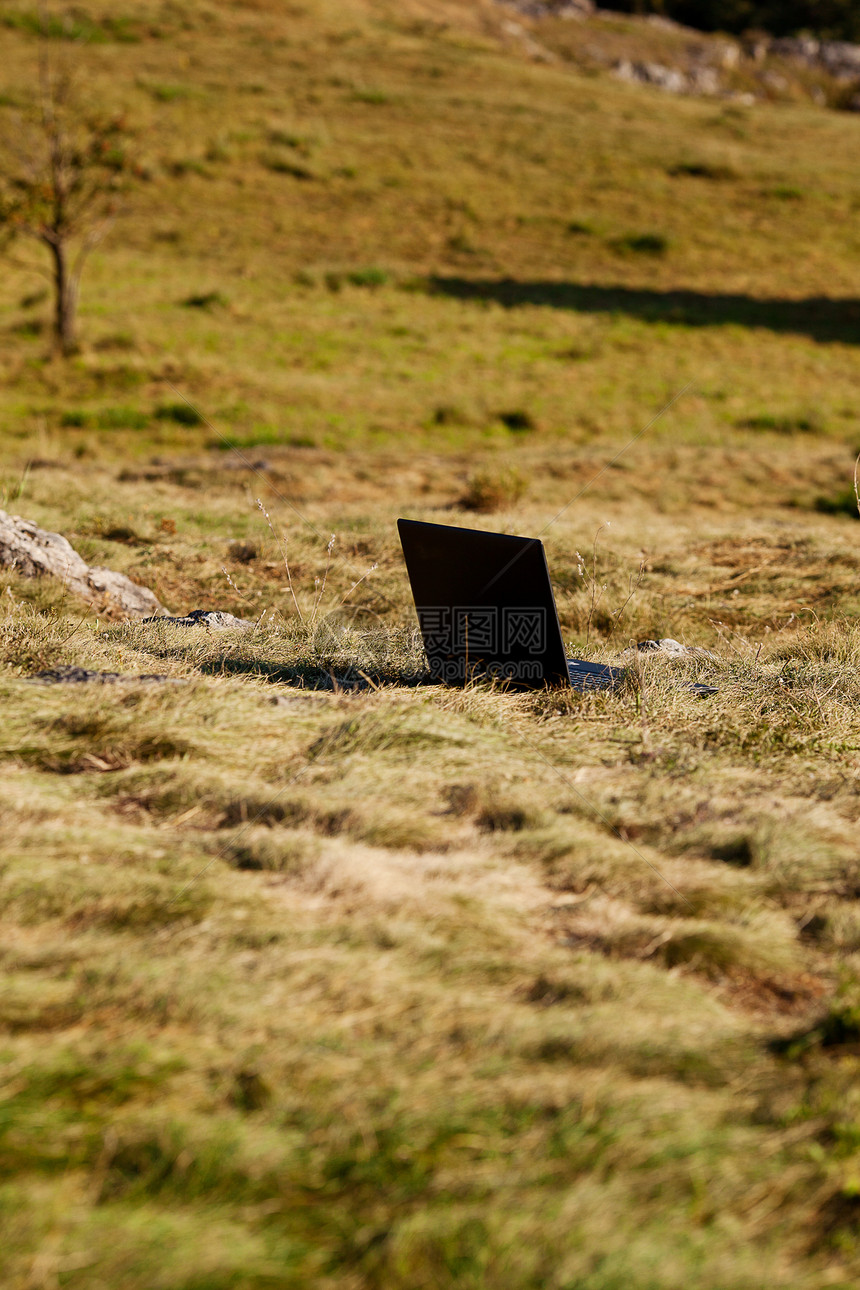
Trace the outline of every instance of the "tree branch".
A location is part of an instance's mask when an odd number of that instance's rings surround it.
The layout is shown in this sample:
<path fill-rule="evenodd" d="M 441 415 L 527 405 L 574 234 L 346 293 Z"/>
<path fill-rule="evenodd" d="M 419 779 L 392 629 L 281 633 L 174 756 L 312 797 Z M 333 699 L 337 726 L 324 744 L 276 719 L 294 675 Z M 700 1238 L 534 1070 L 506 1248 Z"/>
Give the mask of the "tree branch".
<path fill-rule="evenodd" d="M 84 264 L 89 255 L 103 239 L 116 219 L 112 215 L 105 218 L 100 225 L 90 231 L 87 235 L 74 261 L 72 269 L 72 278 L 77 283 Z"/>

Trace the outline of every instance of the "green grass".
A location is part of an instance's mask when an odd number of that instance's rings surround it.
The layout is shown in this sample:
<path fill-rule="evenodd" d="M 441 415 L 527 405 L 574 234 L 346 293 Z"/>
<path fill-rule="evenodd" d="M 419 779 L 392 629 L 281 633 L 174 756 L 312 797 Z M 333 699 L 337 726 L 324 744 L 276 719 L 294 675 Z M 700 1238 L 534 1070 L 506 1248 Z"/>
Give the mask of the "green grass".
<path fill-rule="evenodd" d="M 855 1285 L 858 1278 L 857 982 L 860 972 L 857 810 L 860 635 L 852 475 L 857 448 L 857 177 L 844 163 L 856 134 L 850 117 L 797 103 L 745 108 L 633 89 L 590 73 L 581 42 L 641 40 L 649 58 L 678 36 L 618 19 L 540 27 L 571 62 L 532 64 L 503 43 L 500 13 L 466 4 L 209 4 L 174 10 L 131 0 L 116 18 L 136 39 L 117 40 L 98 6 L 78 5 L 73 21 L 107 35 L 50 45 L 86 64 L 94 99 L 129 113 L 145 176 L 82 278 L 81 354 L 62 363 L 47 354 L 48 299 L 15 267 L 0 278 L 0 505 L 67 536 L 88 561 L 126 571 L 176 612 L 216 606 L 257 622 L 247 635 L 126 624 L 92 613 L 61 586 L 0 570 L 0 912 L 0 1167 L 0 1269 L 10 1290 L 462 1287 L 466 1290 L 757 1289 Z M 398 515 L 543 536 L 569 651 L 620 663 L 631 640 L 671 635 L 714 653 L 679 663 L 645 656 L 628 686 L 611 695 L 428 686 L 394 523 Z M 29 7 L 16 6 L 2 32 L 11 102 L 27 98 L 37 51 Z M 68 663 L 177 682 L 51 687 L 33 673 Z M 684 688 L 693 679 L 719 686 L 706 702 Z"/>

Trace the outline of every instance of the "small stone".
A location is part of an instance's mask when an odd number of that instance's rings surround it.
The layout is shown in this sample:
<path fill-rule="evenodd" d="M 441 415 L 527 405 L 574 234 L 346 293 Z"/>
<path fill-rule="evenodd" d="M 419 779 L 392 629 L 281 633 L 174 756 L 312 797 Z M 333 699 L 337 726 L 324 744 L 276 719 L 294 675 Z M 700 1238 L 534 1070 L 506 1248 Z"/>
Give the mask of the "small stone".
<path fill-rule="evenodd" d="M 60 665 L 52 669 L 42 670 L 31 679 L 47 684 L 114 683 L 121 682 L 162 683 L 181 684 L 181 678 L 172 678 L 162 674 L 125 675 L 117 673 L 92 671 L 75 665 Z"/>
<path fill-rule="evenodd" d="M 635 649 L 629 648 L 623 652 L 623 656 L 632 656 L 635 652 L 644 653 L 656 653 L 669 658 L 698 657 L 713 658 L 717 657 L 711 651 L 695 646 L 687 646 L 671 638 L 662 638 L 660 639 L 649 639 L 638 642 Z"/>
<path fill-rule="evenodd" d="M 683 656 L 692 653 L 693 651 L 673 638 L 662 638 L 658 640 L 649 640 L 638 644 L 637 648 L 640 650 L 656 650 L 668 656 L 674 657 Z"/>
<path fill-rule="evenodd" d="M 537 19 L 548 18 L 559 18 L 567 20 L 580 20 L 592 16 L 595 11 L 594 0 L 507 0 L 507 7 L 513 8 L 524 16 Z"/>
<path fill-rule="evenodd" d="M 267 701 L 270 705 L 278 707 L 288 707 L 313 706 L 326 696 L 317 692 L 297 690 L 291 693 L 280 693 L 269 696 Z"/>

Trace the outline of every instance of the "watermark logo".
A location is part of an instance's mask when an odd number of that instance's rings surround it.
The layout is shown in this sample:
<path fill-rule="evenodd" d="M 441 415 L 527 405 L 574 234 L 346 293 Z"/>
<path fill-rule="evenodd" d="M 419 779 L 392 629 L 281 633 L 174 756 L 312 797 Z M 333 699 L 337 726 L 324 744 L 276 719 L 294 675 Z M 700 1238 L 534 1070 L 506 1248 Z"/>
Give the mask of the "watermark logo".
<path fill-rule="evenodd" d="M 430 676 L 434 682 L 451 685 L 463 685 L 474 680 L 490 680 L 515 685 L 540 686 L 544 679 L 544 671 L 540 660 L 471 661 L 465 657 L 442 658 L 431 656 L 429 660 Z"/>
<path fill-rule="evenodd" d="M 437 682 L 461 685 L 479 677 L 511 684 L 540 685 L 544 678 L 541 657 L 545 652 L 547 641 L 547 616 L 545 607 L 461 605 L 457 606 L 420 606 L 418 612 L 431 675 Z"/>
<path fill-rule="evenodd" d="M 418 614 L 427 654 L 462 654 L 477 658 L 494 654 L 502 659 L 510 655 L 535 657 L 545 653 L 547 637 L 546 609 L 542 607 L 504 607 L 479 605 L 471 606 L 419 607 Z"/>

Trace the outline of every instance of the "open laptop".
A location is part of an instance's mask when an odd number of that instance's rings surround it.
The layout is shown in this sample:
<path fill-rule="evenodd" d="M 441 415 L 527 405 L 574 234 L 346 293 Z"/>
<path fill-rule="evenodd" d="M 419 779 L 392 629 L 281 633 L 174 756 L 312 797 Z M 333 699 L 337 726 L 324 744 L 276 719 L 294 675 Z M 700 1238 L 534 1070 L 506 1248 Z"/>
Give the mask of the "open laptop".
<path fill-rule="evenodd" d="M 566 657 L 543 544 L 537 539 L 399 519 L 398 529 L 428 661 L 433 680 L 456 685 L 477 677 L 495 678 L 516 687 L 537 688 L 568 685 L 580 690 L 611 688 L 623 682 L 625 669 L 591 663 Z"/>
<path fill-rule="evenodd" d="M 401 519 L 398 528 L 431 675 L 438 682 L 461 685 L 474 678 L 495 678 L 519 689 L 569 685 L 578 690 L 611 689 L 623 683 L 628 670 L 566 657 L 543 545 L 541 540 Z M 687 688 L 702 697 L 717 692 L 710 686 L 688 683 Z"/>

